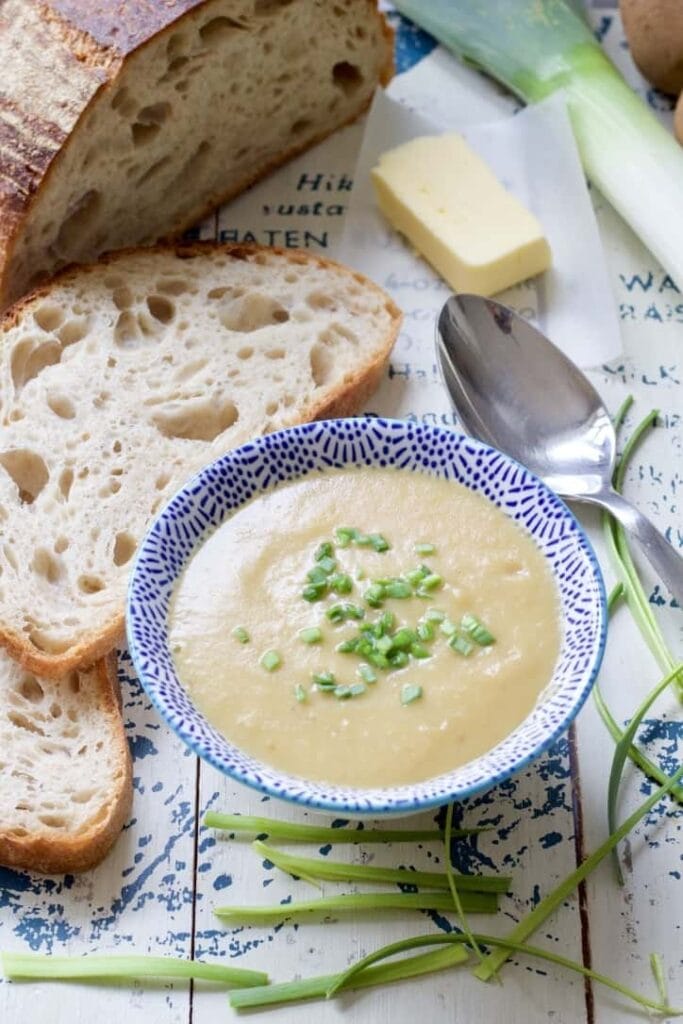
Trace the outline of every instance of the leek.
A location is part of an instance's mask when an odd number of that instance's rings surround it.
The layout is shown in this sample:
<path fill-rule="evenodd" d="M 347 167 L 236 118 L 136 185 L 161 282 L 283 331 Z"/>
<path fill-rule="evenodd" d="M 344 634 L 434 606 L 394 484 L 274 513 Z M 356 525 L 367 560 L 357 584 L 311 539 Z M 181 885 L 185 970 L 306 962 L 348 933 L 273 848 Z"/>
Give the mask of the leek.
<path fill-rule="evenodd" d="M 585 172 L 662 264 L 678 286 L 683 286 L 683 151 L 626 82 L 601 49 L 588 25 L 562 0 L 432 0 L 395 0 L 395 7 L 461 57 L 496 78 L 527 103 L 537 102 L 562 89 Z"/>

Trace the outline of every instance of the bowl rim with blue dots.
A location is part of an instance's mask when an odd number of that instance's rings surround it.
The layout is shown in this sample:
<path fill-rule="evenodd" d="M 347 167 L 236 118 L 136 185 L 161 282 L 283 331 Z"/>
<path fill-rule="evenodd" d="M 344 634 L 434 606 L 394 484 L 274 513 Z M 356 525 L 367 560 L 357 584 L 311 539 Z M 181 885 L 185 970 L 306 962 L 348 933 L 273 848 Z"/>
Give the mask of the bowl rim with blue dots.
<path fill-rule="evenodd" d="M 137 552 L 127 595 L 126 626 L 130 653 L 141 684 L 160 715 L 187 746 L 219 771 L 265 794 L 310 808 L 340 814 L 367 816 L 408 814 L 486 791 L 514 775 L 547 750 L 568 727 L 589 694 L 601 662 L 606 638 L 607 610 L 604 584 L 598 562 L 586 535 L 569 509 L 543 482 L 509 456 L 454 430 L 419 423 L 368 416 L 315 422 L 279 430 L 234 448 L 203 469 L 175 494 L 157 516 Z M 544 555 L 558 587 L 563 636 L 554 672 L 532 712 L 516 729 L 487 753 L 440 776 L 417 783 L 375 788 L 357 788 L 301 778 L 273 768 L 236 747 L 213 727 L 197 709 L 176 674 L 167 634 L 168 607 L 178 578 L 198 545 L 241 505 L 282 482 L 350 466 L 369 467 L 391 466 L 406 472 L 419 472 L 459 482 L 490 500 L 531 535 Z"/>

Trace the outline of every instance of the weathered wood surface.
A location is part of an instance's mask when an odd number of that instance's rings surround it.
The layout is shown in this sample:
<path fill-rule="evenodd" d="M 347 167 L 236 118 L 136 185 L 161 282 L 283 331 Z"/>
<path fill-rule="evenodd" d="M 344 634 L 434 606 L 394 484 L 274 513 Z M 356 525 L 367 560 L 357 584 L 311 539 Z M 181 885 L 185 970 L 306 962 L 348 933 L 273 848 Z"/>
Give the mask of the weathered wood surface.
<path fill-rule="evenodd" d="M 267 970 L 278 980 L 335 970 L 393 938 L 453 928 L 454 916 L 426 913 L 263 927 L 223 925 L 211 911 L 222 903 L 273 902 L 310 893 L 309 887 L 280 875 L 254 854 L 246 841 L 229 839 L 197 825 L 207 808 L 276 815 L 294 820 L 321 820 L 238 787 L 190 755 L 159 721 L 135 681 L 125 652 L 120 660 L 126 720 L 135 758 L 135 806 L 126 832 L 103 867 L 79 878 L 43 879 L 0 869 L 0 949 L 71 953 L 115 951 L 223 958 L 232 963 Z M 479 867 L 513 874 L 514 888 L 496 919 L 473 917 L 475 925 L 502 933 L 606 836 L 606 786 L 613 744 L 589 701 L 572 732 L 520 776 L 463 806 L 457 814 L 465 825 L 489 825 L 492 830 L 458 844 L 457 863 L 463 870 Z M 628 493 L 682 546 L 683 430 L 683 300 L 672 284 L 599 196 L 594 196 L 623 327 L 625 356 L 592 374 L 612 410 L 631 392 L 638 403 L 629 427 L 654 404 L 662 408 L 663 422 L 639 453 L 627 483 Z M 656 992 L 647 960 L 652 950 L 664 954 L 673 1004 L 683 1005 L 681 824 L 663 813 L 670 807 L 658 808 L 623 847 L 627 885 L 620 891 L 607 862 L 592 876 L 584 893 L 574 895 L 535 936 L 537 944 L 589 963 L 652 996 Z M 516 959 L 503 972 L 503 984 L 483 986 L 462 969 L 309 1007 L 269 1011 L 276 1024 L 299 1020 L 303 1011 L 319 1021 L 381 1022 L 506 1020 L 506 1024 L 614 1024 L 635 1018 L 619 998 L 558 969 Z M 224 991 L 199 984 L 109 985 L 106 989 L 55 983 L 41 987 L 0 982 L 0 1020 L 9 1024 L 86 1024 L 99 1013 L 134 1024 L 215 1024 L 233 1017 Z M 350 179 L 361 130 L 356 125 L 282 171 L 283 195 L 291 195 L 303 174 L 321 185 L 304 198 L 324 202 L 318 215 L 271 209 L 274 189 L 264 182 L 202 227 L 203 237 L 243 235 L 248 230 L 294 231 L 290 243 L 332 248 L 341 228 L 348 189 L 339 169 L 338 153 L 348 154 L 347 175 Z M 624 722 L 658 677 L 658 670 L 623 609 L 612 627 L 601 684 L 617 720 Z M 431 348 L 409 353 L 415 374 L 411 391 L 399 374 L 391 373 L 372 409 L 454 423 L 444 397 L 435 390 Z M 669 770 L 680 761 L 683 726 L 675 700 L 665 696 L 647 719 L 647 749 Z M 334 857 L 424 867 L 441 861 L 439 846 L 335 848 Z M 603 10 L 595 20 L 608 48 L 636 82 L 615 17 Z M 674 649 L 683 652 L 683 618 L 679 608 L 660 606 L 661 592 L 653 582 L 650 592 Z M 412 60 L 430 47 L 428 39 L 404 29 L 399 38 L 399 54 Z M 620 808 L 623 815 L 650 789 L 639 774 L 628 770 L 629 782 Z M 581 513 L 605 565 L 598 516 Z M 433 813 L 410 820 L 413 827 L 429 826 Z M 662 108 L 666 101 L 650 92 L 649 101 Z"/>

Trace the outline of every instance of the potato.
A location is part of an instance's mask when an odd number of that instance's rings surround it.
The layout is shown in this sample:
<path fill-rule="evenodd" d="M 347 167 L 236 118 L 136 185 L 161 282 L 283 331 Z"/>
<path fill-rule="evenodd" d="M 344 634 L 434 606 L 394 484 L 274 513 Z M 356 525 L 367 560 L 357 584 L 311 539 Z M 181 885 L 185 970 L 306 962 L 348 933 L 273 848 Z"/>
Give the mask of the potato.
<path fill-rule="evenodd" d="M 646 79 L 662 91 L 678 95 L 683 89 L 683 3 L 679 0 L 620 0 L 620 9 L 624 27 L 634 61 Z"/>

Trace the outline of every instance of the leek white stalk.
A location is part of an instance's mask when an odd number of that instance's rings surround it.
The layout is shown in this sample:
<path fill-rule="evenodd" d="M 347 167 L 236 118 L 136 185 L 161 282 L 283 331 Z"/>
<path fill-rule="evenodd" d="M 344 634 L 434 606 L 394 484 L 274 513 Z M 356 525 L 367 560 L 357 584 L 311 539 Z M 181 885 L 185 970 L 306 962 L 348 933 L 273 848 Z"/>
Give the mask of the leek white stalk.
<path fill-rule="evenodd" d="M 456 54 L 499 80 L 529 104 L 563 89 L 583 166 L 588 176 L 661 263 L 679 288 L 683 289 L 683 150 L 626 82 L 601 49 L 585 22 L 561 0 L 394 0 L 397 9 L 433 35 Z"/>

